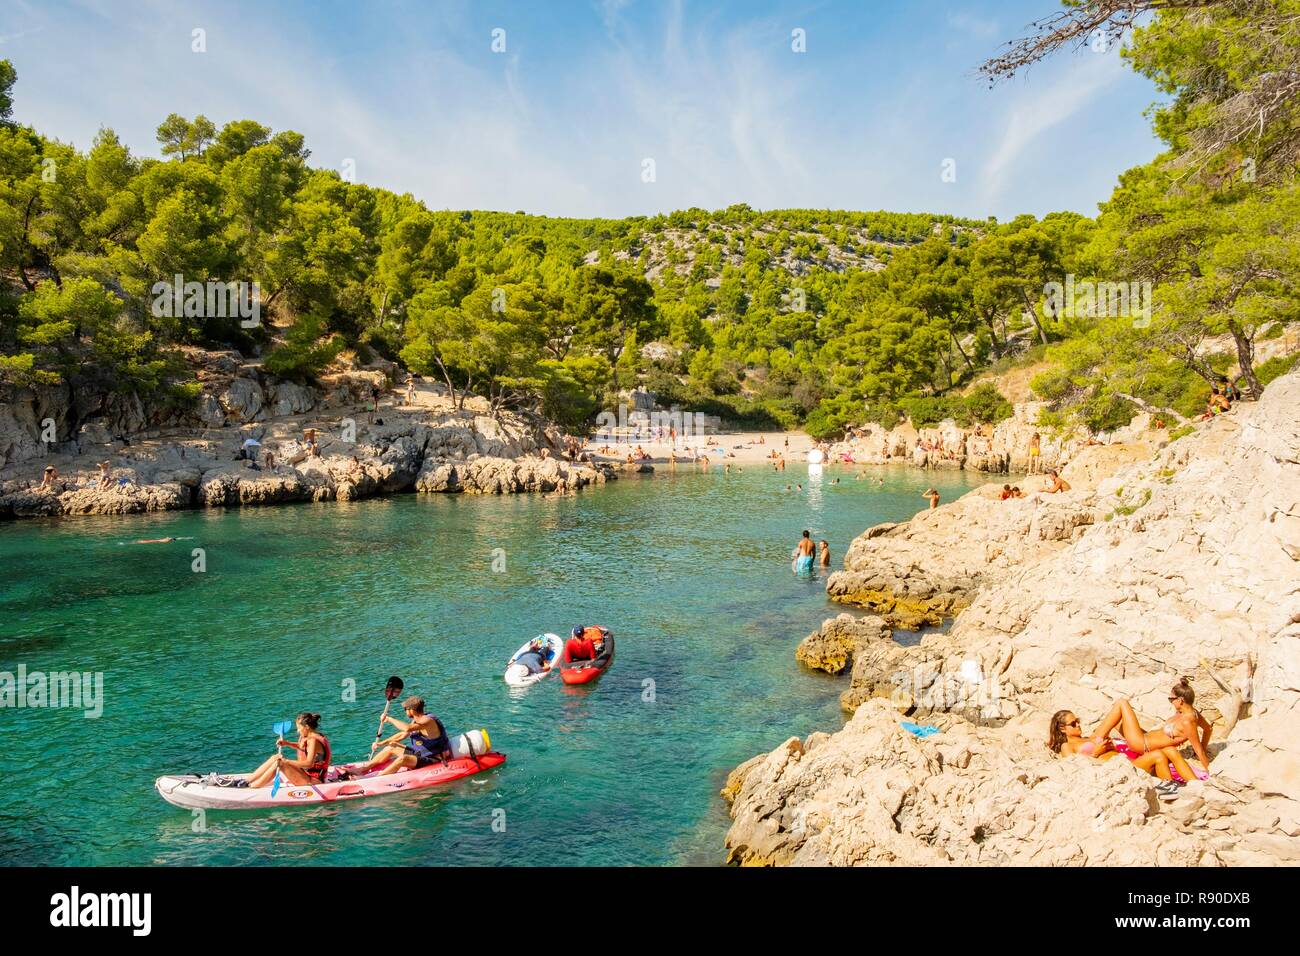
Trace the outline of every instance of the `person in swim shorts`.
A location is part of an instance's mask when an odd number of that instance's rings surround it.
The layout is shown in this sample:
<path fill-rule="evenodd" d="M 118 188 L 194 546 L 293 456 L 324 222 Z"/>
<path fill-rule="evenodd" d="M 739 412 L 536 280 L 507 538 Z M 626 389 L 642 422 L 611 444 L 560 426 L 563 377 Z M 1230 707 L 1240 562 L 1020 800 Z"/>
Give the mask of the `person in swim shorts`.
<path fill-rule="evenodd" d="M 384 748 L 368 761 L 352 771 L 355 776 L 364 775 L 380 764 L 388 762 L 378 775 L 386 775 L 427 766 L 448 759 L 451 755 L 449 739 L 443 724 L 436 716 L 427 714 L 424 698 L 413 696 L 406 699 L 402 705 L 409 722 L 404 722 L 389 715 L 383 719 L 397 728 L 398 732 L 375 745 Z"/>
<path fill-rule="evenodd" d="M 809 573 L 812 569 L 816 550 L 810 536 L 810 531 L 804 530 L 801 538 L 794 549 L 795 573 Z"/>

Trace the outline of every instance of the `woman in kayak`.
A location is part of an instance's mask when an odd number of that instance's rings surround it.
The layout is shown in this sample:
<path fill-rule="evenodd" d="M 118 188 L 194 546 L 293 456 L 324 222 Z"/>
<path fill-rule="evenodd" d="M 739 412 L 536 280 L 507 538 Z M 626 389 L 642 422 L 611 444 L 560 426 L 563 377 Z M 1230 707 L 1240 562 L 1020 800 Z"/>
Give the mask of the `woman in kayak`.
<path fill-rule="evenodd" d="M 328 739 L 318 731 L 321 715 L 303 711 L 296 719 L 296 727 L 299 737 L 296 747 L 298 756 L 289 760 L 278 753 L 265 762 L 247 778 L 247 787 L 254 788 L 270 786 L 278 771 L 289 784 L 304 786 L 321 782 L 329 766 L 331 753 Z"/>
<path fill-rule="evenodd" d="M 450 742 L 444 726 L 436 716 L 425 713 L 425 703 L 422 697 L 412 696 L 402 703 L 410 724 L 387 715 L 384 720 L 398 728 L 398 732 L 377 745 L 384 748 L 368 761 L 352 771 L 353 776 L 362 776 L 380 764 L 389 762 L 379 775 L 385 775 L 407 770 L 421 768 L 447 759 L 451 754 Z"/>

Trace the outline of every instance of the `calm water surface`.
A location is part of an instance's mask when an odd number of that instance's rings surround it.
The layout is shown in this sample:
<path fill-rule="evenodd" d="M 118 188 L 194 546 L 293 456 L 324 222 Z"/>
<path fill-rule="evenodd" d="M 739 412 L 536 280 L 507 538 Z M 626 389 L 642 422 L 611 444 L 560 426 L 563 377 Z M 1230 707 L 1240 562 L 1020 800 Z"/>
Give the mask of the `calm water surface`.
<path fill-rule="evenodd" d="M 883 487 L 834 469 L 818 477 L 795 465 L 780 476 L 758 465 L 728 476 L 714 471 L 625 480 L 563 500 L 412 495 L 373 501 L 0 524 L 0 669 L 103 671 L 105 708 L 98 720 L 70 710 L 0 709 L 0 864 L 717 864 L 728 819 L 717 791 L 733 766 L 792 735 L 839 727 L 840 680 L 802 670 L 793 659 L 795 643 L 836 609 L 824 596 L 824 581 L 795 578 L 789 553 L 803 527 L 831 542 L 835 567 L 851 539 L 875 522 L 903 519 L 926 505 L 919 494 L 932 481 L 948 501 L 976 483 L 964 475 L 881 468 Z M 319 711 L 338 760 L 368 752 L 390 673 L 426 698 L 452 731 L 485 726 L 508 763 L 445 788 L 357 803 L 256 814 L 208 812 L 205 831 L 196 833 L 191 813 L 166 805 L 152 789 L 153 778 L 170 771 L 250 769 L 272 752 L 272 723 L 304 709 Z M 618 636 L 616 663 L 598 683 L 573 689 L 552 678 L 520 693 L 501 682 L 505 660 L 523 641 L 541 631 L 562 632 L 578 622 L 606 623 Z M 190 570 L 196 546 L 206 552 L 206 573 Z M 187 540 L 140 546 L 132 540 L 169 536 Z M 504 549 L 505 571 L 493 572 L 494 549 Z"/>

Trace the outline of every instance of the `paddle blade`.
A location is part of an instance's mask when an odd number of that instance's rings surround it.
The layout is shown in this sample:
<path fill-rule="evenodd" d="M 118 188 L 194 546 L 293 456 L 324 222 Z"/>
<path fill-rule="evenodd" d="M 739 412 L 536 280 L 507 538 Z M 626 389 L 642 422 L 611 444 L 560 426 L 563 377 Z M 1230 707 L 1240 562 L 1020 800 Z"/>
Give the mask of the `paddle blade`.
<path fill-rule="evenodd" d="M 271 796 L 274 800 L 280 787 L 281 781 L 281 775 L 277 770 L 271 790 Z"/>
<path fill-rule="evenodd" d="M 404 684 L 401 678 L 396 676 L 391 676 L 385 687 L 385 696 L 387 701 L 392 701 L 403 691 Z"/>
<path fill-rule="evenodd" d="M 273 732 L 279 737 L 283 737 L 292 732 L 296 726 L 294 720 L 281 720 L 273 723 Z"/>

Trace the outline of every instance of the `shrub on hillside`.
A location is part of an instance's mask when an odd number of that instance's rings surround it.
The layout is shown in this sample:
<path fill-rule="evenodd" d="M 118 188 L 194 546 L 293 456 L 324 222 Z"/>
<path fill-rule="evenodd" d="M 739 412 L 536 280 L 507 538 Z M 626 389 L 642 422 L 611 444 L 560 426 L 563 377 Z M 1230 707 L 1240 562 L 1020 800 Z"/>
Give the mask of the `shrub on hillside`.
<path fill-rule="evenodd" d="M 324 322 L 319 316 L 307 315 L 299 319 L 288 331 L 283 342 L 272 350 L 266 357 L 263 364 L 265 371 L 275 376 L 302 382 L 311 381 L 338 356 L 345 346 L 342 336 L 335 334 L 323 340 Z"/>

